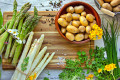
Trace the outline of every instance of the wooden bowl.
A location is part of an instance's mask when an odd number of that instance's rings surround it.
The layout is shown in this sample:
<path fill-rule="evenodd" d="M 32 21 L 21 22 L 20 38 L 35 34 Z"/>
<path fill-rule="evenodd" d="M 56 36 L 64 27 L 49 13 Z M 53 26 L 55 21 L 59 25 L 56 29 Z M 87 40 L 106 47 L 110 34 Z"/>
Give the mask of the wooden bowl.
<path fill-rule="evenodd" d="M 55 18 L 55 24 L 56 28 L 61 36 L 68 41 L 72 43 L 75 43 L 80 44 L 85 43 L 91 40 L 89 39 L 88 39 L 80 41 L 71 41 L 68 39 L 66 37 L 61 31 L 61 29 L 60 31 L 61 27 L 58 23 L 59 22 L 57 22 L 60 16 L 67 13 L 66 11 L 67 7 L 72 6 L 74 7 L 75 6 L 83 5 L 85 8 L 86 13 L 88 14 L 89 13 L 94 15 L 96 19 L 97 25 L 100 26 L 101 26 L 101 21 L 99 16 L 95 9 L 90 5 L 84 2 L 78 1 L 74 1 L 69 3 L 68 3 L 63 6 L 58 12 Z"/>

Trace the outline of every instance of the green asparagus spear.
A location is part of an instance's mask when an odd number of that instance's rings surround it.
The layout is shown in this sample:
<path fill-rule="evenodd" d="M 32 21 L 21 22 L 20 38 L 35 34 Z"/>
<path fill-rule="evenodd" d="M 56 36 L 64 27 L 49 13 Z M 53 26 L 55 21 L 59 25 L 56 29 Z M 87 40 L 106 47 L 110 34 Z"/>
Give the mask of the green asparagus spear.
<path fill-rule="evenodd" d="M 9 57 L 13 57 L 14 54 L 17 46 L 17 42 L 15 41 L 13 44 L 13 46 L 11 50 L 10 55 Z"/>

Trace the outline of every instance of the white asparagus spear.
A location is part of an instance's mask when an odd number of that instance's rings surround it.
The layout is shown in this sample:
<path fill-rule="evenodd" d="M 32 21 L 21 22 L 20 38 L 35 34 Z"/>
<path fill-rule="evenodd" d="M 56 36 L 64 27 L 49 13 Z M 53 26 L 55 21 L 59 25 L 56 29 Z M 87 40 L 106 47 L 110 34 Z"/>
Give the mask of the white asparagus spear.
<path fill-rule="evenodd" d="M 34 48 L 30 56 L 28 53 L 28 55 L 29 59 L 27 67 L 27 70 L 24 71 L 25 74 L 29 74 L 28 73 L 32 64 L 34 58 L 36 54 L 36 52 L 37 50 L 40 44 L 41 46 L 44 39 L 44 34 L 42 34 L 40 38 L 41 39 L 38 39 L 37 43 L 36 43 Z M 20 80 L 25 80 L 27 76 L 23 74 L 22 75 Z"/>
<path fill-rule="evenodd" d="M 35 80 L 37 79 L 37 78 L 43 70 L 51 60 L 53 57 L 55 53 L 54 51 L 48 59 L 47 59 L 45 63 L 39 71 L 38 70 L 37 76 Z"/>
<path fill-rule="evenodd" d="M 43 59 L 42 58 L 44 55 L 47 49 L 47 46 L 45 46 L 39 53 L 33 62 L 31 67 L 29 73 L 31 73 L 37 65 L 39 63 L 41 63 L 39 62 Z"/>
<path fill-rule="evenodd" d="M 31 47 L 28 53 L 29 54 L 32 52 L 35 45 L 37 41 L 37 39 L 35 39 L 32 45 L 31 46 Z M 19 73 L 16 80 L 20 80 L 22 73 L 20 71 Z M 21 68 L 21 67 L 20 66 L 20 68 Z"/>
<path fill-rule="evenodd" d="M 31 44 L 34 33 L 32 32 L 31 32 L 28 38 L 24 49 L 22 53 L 22 55 L 17 66 L 18 69 L 21 69 L 21 65 L 23 61 L 26 56 Z M 15 70 L 15 71 L 11 79 L 11 80 L 15 80 L 17 77 L 19 72 L 17 71 L 19 70 Z"/>
<path fill-rule="evenodd" d="M 34 73 L 37 73 L 41 68 L 47 59 L 49 55 L 49 53 L 47 53 L 40 63 L 35 69 L 32 73 L 31 75 L 34 75 Z"/>

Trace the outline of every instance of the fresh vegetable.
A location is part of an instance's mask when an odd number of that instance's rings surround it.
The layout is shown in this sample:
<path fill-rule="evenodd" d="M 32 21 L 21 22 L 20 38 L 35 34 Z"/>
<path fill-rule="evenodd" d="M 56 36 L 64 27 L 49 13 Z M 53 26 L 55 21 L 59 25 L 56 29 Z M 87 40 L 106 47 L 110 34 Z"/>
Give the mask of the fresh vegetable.
<path fill-rule="evenodd" d="M 65 19 L 66 19 L 66 14 L 64 14 L 59 17 Z"/>
<path fill-rule="evenodd" d="M 66 21 L 68 22 L 72 21 L 72 14 L 71 13 L 67 13 L 66 16 Z"/>
<path fill-rule="evenodd" d="M 72 25 L 78 28 L 80 24 L 80 21 L 77 21 L 73 20 L 72 23 Z"/>
<path fill-rule="evenodd" d="M 72 15 L 72 19 L 75 20 L 79 20 L 80 14 L 73 13 Z"/>
<path fill-rule="evenodd" d="M 82 41 L 84 39 L 84 35 L 80 33 L 76 35 L 75 36 L 75 40 L 78 41 Z"/>
<path fill-rule="evenodd" d="M 2 13 L 0 8 L 0 30 L 2 28 L 3 22 L 3 18 Z"/>
<path fill-rule="evenodd" d="M 81 13 L 81 17 L 82 16 L 86 17 L 86 13 L 87 14 L 85 11 Z"/>
<path fill-rule="evenodd" d="M 75 13 L 80 13 L 84 11 L 84 6 L 80 5 L 81 6 L 76 6 L 74 7 L 75 11 Z"/>
<path fill-rule="evenodd" d="M 96 18 L 91 14 L 88 14 L 87 13 L 86 18 L 89 22 L 94 22 L 92 21 Z"/>
<path fill-rule="evenodd" d="M 120 5 L 117 6 L 113 8 L 113 12 L 120 12 Z"/>
<path fill-rule="evenodd" d="M 120 4 L 120 0 L 112 0 L 110 4 L 112 5 L 110 6 L 116 6 Z"/>
<path fill-rule="evenodd" d="M 71 33 L 67 32 L 66 35 L 67 38 L 71 41 L 75 40 L 74 39 L 74 35 Z"/>
<path fill-rule="evenodd" d="M 68 25 L 66 29 L 68 32 L 74 33 L 78 33 L 79 32 L 78 28 L 74 27 L 76 26 Z"/>
<path fill-rule="evenodd" d="M 74 12 L 74 8 L 71 6 L 70 6 L 65 10 L 69 13 L 73 13 Z"/>
<path fill-rule="evenodd" d="M 86 29 L 85 26 L 79 26 L 79 31 L 81 32 L 85 32 Z"/>
<path fill-rule="evenodd" d="M 64 35 L 66 32 L 66 28 L 61 28 L 61 31 Z"/>
<path fill-rule="evenodd" d="M 91 29 L 91 27 L 90 26 L 86 26 L 86 32 L 89 33 L 90 33 Z"/>
<path fill-rule="evenodd" d="M 66 27 L 68 24 L 69 23 L 65 20 L 66 19 L 60 18 L 59 17 L 58 22 L 62 27 Z"/>
<path fill-rule="evenodd" d="M 103 0 L 97 0 L 100 5 L 102 6 L 104 2 Z"/>
<path fill-rule="evenodd" d="M 88 22 L 86 18 L 83 16 L 82 15 L 79 19 L 81 24 L 84 26 L 88 26 Z"/>
<path fill-rule="evenodd" d="M 87 33 L 85 33 L 84 39 L 88 39 L 89 38 L 89 34 Z"/>
<path fill-rule="evenodd" d="M 111 11 L 112 11 L 112 6 L 108 3 L 104 3 L 102 6 L 102 7 Z"/>

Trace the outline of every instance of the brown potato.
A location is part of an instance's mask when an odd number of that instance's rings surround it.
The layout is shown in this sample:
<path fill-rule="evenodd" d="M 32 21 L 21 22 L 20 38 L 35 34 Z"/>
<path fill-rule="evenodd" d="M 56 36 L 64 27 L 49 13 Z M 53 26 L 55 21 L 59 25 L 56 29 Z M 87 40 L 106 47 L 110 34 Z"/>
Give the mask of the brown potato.
<path fill-rule="evenodd" d="M 80 13 L 84 11 L 84 6 L 80 5 L 81 6 L 76 6 L 74 7 L 75 11 L 75 13 Z"/>
<path fill-rule="evenodd" d="M 90 33 L 91 29 L 90 25 L 89 27 L 88 25 L 86 28 L 86 33 Z"/>
<path fill-rule="evenodd" d="M 94 22 L 92 21 L 96 18 L 91 14 L 88 14 L 87 13 L 86 18 L 89 22 Z"/>
<path fill-rule="evenodd" d="M 87 26 L 88 24 L 88 23 L 87 19 L 83 16 L 81 16 L 79 20 L 80 20 L 80 22 L 83 26 Z"/>
<path fill-rule="evenodd" d="M 80 23 L 80 21 L 74 21 L 76 20 L 72 21 L 72 25 L 76 27 L 79 27 Z"/>
<path fill-rule="evenodd" d="M 58 22 L 62 27 L 66 27 L 68 24 L 69 23 L 65 20 L 66 19 L 60 18 L 59 17 Z"/>
<path fill-rule="evenodd" d="M 91 23 L 90 24 L 91 29 L 93 29 L 93 25 L 98 23 L 95 22 L 97 21 L 95 20 Z"/>
<path fill-rule="evenodd" d="M 79 31 L 81 32 L 85 32 L 86 29 L 85 26 L 79 26 Z"/>
<path fill-rule="evenodd" d="M 74 39 L 74 35 L 71 33 L 67 32 L 66 35 L 67 38 L 71 41 L 75 40 Z"/>
<path fill-rule="evenodd" d="M 85 33 L 84 39 L 88 39 L 89 38 L 89 34 L 87 33 Z"/>
<path fill-rule="evenodd" d="M 112 6 L 108 3 L 104 3 L 102 6 L 102 7 L 111 11 L 112 11 Z"/>
<path fill-rule="evenodd" d="M 105 2 L 109 2 L 108 3 L 112 1 L 113 0 L 104 0 Z"/>
<path fill-rule="evenodd" d="M 112 5 L 110 6 L 116 6 L 120 4 L 120 0 L 112 0 L 110 4 Z"/>
<path fill-rule="evenodd" d="M 76 35 L 75 38 L 76 41 L 82 41 L 84 39 L 84 35 L 81 33 L 80 33 Z"/>
<path fill-rule="evenodd" d="M 64 35 L 66 32 L 66 28 L 61 28 L 61 31 Z"/>
<path fill-rule="evenodd" d="M 73 13 L 72 16 L 73 20 L 79 20 L 80 14 Z"/>
<path fill-rule="evenodd" d="M 59 17 L 62 18 L 66 19 L 66 14 L 64 14 Z"/>
<path fill-rule="evenodd" d="M 102 0 L 97 0 L 101 7 L 103 5 L 104 1 Z"/>
<path fill-rule="evenodd" d="M 69 13 L 73 13 L 74 12 L 74 8 L 71 6 L 70 5 L 67 9 L 68 14 Z"/>
<path fill-rule="evenodd" d="M 120 5 L 117 6 L 113 8 L 113 12 L 120 12 Z"/>
<path fill-rule="evenodd" d="M 66 21 L 70 22 L 71 20 L 72 22 L 72 14 L 71 13 L 67 13 L 66 17 Z"/>
<path fill-rule="evenodd" d="M 79 32 L 78 28 L 74 27 L 76 26 L 68 25 L 66 29 L 67 29 L 68 32 L 73 33 L 78 33 Z"/>
<path fill-rule="evenodd" d="M 86 17 L 86 12 L 85 11 L 81 13 L 81 17 L 82 16 Z"/>

